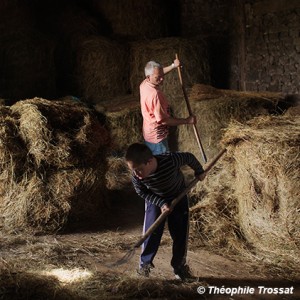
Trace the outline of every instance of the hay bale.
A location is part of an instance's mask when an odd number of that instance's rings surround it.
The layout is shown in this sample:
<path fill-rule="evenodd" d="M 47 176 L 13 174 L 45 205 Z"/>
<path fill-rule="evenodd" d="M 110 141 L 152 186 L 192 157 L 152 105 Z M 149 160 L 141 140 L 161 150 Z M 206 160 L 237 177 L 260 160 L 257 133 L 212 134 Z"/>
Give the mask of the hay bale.
<path fill-rule="evenodd" d="M 170 36 L 169 32 L 173 29 L 169 27 L 167 15 L 173 12 L 173 3 L 171 4 L 165 1 L 153 0 L 150 2 L 142 2 L 138 0 L 114 0 L 116 1 L 104 0 L 100 1 L 92 0 L 92 6 L 94 11 L 102 18 L 102 22 L 107 24 L 105 26 L 111 30 L 110 34 L 119 38 L 125 38 L 131 40 L 142 39 L 151 39 L 166 36 Z"/>
<path fill-rule="evenodd" d="M 140 107 L 140 103 L 138 98 L 133 96 L 126 96 L 114 98 L 114 101 L 102 102 L 100 110 L 104 111 L 107 118 L 107 125 L 110 131 L 112 139 L 111 151 L 114 156 L 122 156 L 126 150 L 129 145 L 135 142 L 143 142 L 142 129 L 142 117 Z M 97 109 L 99 110 L 99 106 Z"/>
<path fill-rule="evenodd" d="M 107 159 L 108 161 L 108 169 L 106 173 L 106 185 L 109 190 L 122 190 L 122 193 L 131 186 L 131 175 L 124 159 L 125 152 L 130 144 L 137 142 L 143 142 L 142 129 L 142 117 L 140 109 L 140 103 L 138 97 L 130 96 L 117 97 L 112 101 L 102 102 L 94 106 L 96 110 L 106 115 L 107 126 L 110 132 L 112 141 Z"/>
<path fill-rule="evenodd" d="M 54 29 L 57 34 L 67 39 L 78 36 L 86 36 L 98 33 L 98 22 L 96 18 L 92 16 L 80 6 L 80 4 L 75 2 L 69 1 L 49 1 L 45 6 L 45 3 L 35 3 L 39 10 L 40 11 L 44 12 L 45 18 L 49 18 L 48 22 L 51 22 L 51 25 Z"/>
<path fill-rule="evenodd" d="M 132 92 L 135 95 L 139 95 L 139 85 L 145 77 L 144 72 L 144 67 L 148 61 L 153 60 L 159 62 L 164 66 L 168 66 L 174 61 L 176 52 L 183 66 L 182 73 L 184 83 L 188 88 L 199 82 L 209 84 L 210 82 L 210 72 L 206 41 L 196 38 L 191 39 L 177 38 L 164 38 L 148 41 L 131 42 L 131 69 L 130 80 Z M 183 95 L 178 76 L 178 72 L 175 70 L 166 76 L 162 88 L 166 95 L 171 98 L 171 99 L 177 95 Z"/>
<path fill-rule="evenodd" d="M 222 141 L 228 149 L 227 155 L 209 175 L 203 187 L 196 187 L 194 194 L 197 200 L 203 199 L 192 208 L 192 219 L 194 224 L 203 240 L 210 245 L 226 251 L 240 253 L 254 257 L 253 254 L 269 263 L 277 263 L 287 267 L 298 265 L 300 238 L 299 203 L 300 195 L 299 184 L 300 176 L 299 172 L 300 166 L 299 152 L 300 148 L 300 118 L 261 116 L 253 119 L 244 124 L 233 122 L 229 124 Z"/>
<path fill-rule="evenodd" d="M 129 79 L 128 52 L 126 45 L 117 42 L 100 36 L 89 36 L 87 37 L 83 37 L 73 42 L 72 49 L 76 54 L 75 73 L 77 83 L 80 95 L 88 102 L 93 104 L 121 95 L 126 95 L 129 89 Z"/>
<path fill-rule="evenodd" d="M 24 1 L 20 0 L 1 0 L 0 3 L 1 18 L 0 29 L 0 36 L 6 36 L 11 34 L 16 33 L 21 30 L 27 31 L 32 29 L 35 25 L 35 21 L 32 15 L 31 7 Z"/>
<path fill-rule="evenodd" d="M 17 102 L 10 109 L 6 108 L 2 116 L 4 125 L 0 137 L 6 147 L 0 147 L 0 154 L 2 171 L 1 180 L 3 190 L 0 196 L 0 210 L 2 218 L 0 228 L 6 231 L 26 231 L 34 233 L 52 233 L 76 222 L 97 219 L 101 211 L 105 211 L 107 192 L 105 175 L 107 168 L 106 153 L 110 143 L 109 133 L 103 124 L 99 122 L 94 111 L 79 103 L 53 101 L 37 98 Z M 8 111 L 11 116 L 7 117 Z"/>
<path fill-rule="evenodd" d="M 227 130 L 223 140 L 225 144 L 240 142 L 235 148 L 234 153 L 236 175 L 235 192 L 239 201 L 239 213 L 240 225 L 247 239 L 259 249 L 275 252 L 283 252 L 294 251 L 298 253 L 300 242 L 300 219 L 298 218 L 300 205 L 300 191 L 299 187 L 300 177 L 300 160 L 299 156 L 300 148 L 300 118 L 277 117 L 267 117 L 253 120 L 245 125 L 234 123 Z"/>
<path fill-rule="evenodd" d="M 242 123 L 256 116 L 263 115 L 267 115 L 275 111 L 279 102 L 284 99 L 282 93 L 266 93 L 244 92 L 217 89 L 210 86 L 199 84 L 195 84 L 192 88 L 187 91 L 193 114 L 197 116 L 197 126 L 202 144 L 208 159 L 212 159 L 220 150 L 220 143 L 222 136 L 223 130 L 226 129 L 231 120 L 236 120 Z M 178 149 L 184 151 L 190 151 L 200 157 L 200 151 L 193 131 L 192 126 L 178 126 Z M 175 97 L 172 105 L 175 115 L 179 117 L 186 117 L 188 114 L 185 102 L 182 97 Z"/>

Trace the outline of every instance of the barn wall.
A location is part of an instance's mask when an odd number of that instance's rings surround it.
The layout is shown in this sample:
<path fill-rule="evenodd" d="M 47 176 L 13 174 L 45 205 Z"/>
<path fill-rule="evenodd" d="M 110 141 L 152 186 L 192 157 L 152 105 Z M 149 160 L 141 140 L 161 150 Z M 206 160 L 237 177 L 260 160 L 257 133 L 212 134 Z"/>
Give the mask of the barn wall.
<path fill-rule="evenodd" d="M 211 73 L 211 82 L 213 86 L 220 88 L 228 88 L 230 57 L 230 45 L 229 34 L 231 21 L 229 15 L 232 8 L 232 0 L 215 0 L 211 1 L 197 0 L 180 0 L 180 36 L 187 37 L 200 36 L 206 39 L 207 41 Z"/>
<path fill-rule="evenodd" d="M 247 1 L 241 4 L 241 0 L 236 2 L 240 12 L 235 14 L 235 24 L 245 24 L 242 29 L 236 27 L 232 28 L 232 40 L 236 40 L 238 47 L 232 49 L 231 55 L 232 57 L 230 76 L 229 88 L 254 91 L 277 91 L 291 94 L 300 92 L 299 82 L 300 78 L 300 2 L 297 0 L 286 1 L 278 0 L 265 0 L 261 1 Z"/>
<path fill-rule="evenodd" d="M 274 91 L 288 93 L 299 93 L 300 61 L 300 2 L 296 0 L 287 1 L 279 0 L 232 0 L 228 1 L 222 0 L 205 1 L 201 0 L 181 0 L 181 36 L 188 36 L 201 35 L 206 37 L 209 47 L 212 83 L 214 87 L 253 91 Z"/>
<path fill-rule="evenodd" d="M 81 87 L 82 75 L 78 70 L 78 52 L 76 46 L 80 40 L 98 37 L 105 37 L 113 43 L 117 41 L 129 53 L 130 43 L 139 41 L 150 42 L 158 39 L 175 37 L 187 39 L 199 38 L 206 41 L 210 74 L 207 74 L 212 85 L 216 88 L 256 91 L 273 91 L 291 94 L 299 93 L 300 43 L 300 2 L 296 0 L 285 1 L 281 0 L 180 0 L 152 1 L 144 5 L 140 0 L 117 0 L 113 1 L 103 0 L 44 0 L 42 5 L 38 0 L 1 0 L 0 5 L 0 17 L 2 21 L 0 25 L 0 98 L 22 99 L 37 96 L 47 98 L 55 98 L 67 95 L 73 95 L 94 102 L 101 96 L 100 100 L 129 93 L 132 87 L 128 84 L 131 70 L 128 55 L 122 61 L 127 67 L 120 73 L 118 69 L 111 67 L 111 63 L 120 61 L 115 55 L 115 51 L 111 51 L 112 59 L 105 69 L 105 73 L 98 68 L 88 69 L 90 77 L 100 82 L 97 78 L 111 73 L 112 78 L 122 78 L 124 86 L 119 92 L 115 90 L 114 80 L 107 80 L 104 85 L 91 90 L 91 86 Z M 98 54 L 102 57 L 100 48 Z M 107 83 L 112 85 L 107 88 Z"/>

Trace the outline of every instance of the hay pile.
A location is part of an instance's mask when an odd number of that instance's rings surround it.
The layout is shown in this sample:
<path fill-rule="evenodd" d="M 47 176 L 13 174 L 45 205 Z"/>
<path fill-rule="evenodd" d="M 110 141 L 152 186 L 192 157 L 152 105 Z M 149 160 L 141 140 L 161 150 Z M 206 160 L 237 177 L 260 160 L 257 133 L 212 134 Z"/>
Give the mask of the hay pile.
<path fill-rule="evenodd" d="M 110 39 L 98 36 L 81 37 L 72 43 L 72 50 L 76 55 L 75 68 L 76 84 L 79 90 L 79 94 L 84 98 L 86 102 L 95 103 L 101 102 L 111 98 L 126 94 L 129 89 L 129 81 L 128 50 L 126 46 Z"/>
<path fill-rule="evenodd" d="M 231 120 L 236 120 L 242 123 L 256 116 L 269 114 L 276 111 L 278 103 L 284 99 L 283 95 L 279 93 L 266 93 L 240 92 L 228 90 L 220 90 L 207 85 L 199 84 L 195 84 L 192 88 L 187 91 L 189 100 L 192 108 L 192 112 L 197 116 L 197 126 L 202 143 L 208 160 L 212 159 L 220 150 L 220 142 L 222 135 L 222 131 L 227 127 Z M 178 126 L 178 146 L 179 150 L 194 152 L 200 160 L 200 151 L 193 131 L 192 126 Z M 188 116 L 185 102 L 183 97 L 176 97 L 172 103 L 174 114 L 179 117 L 184 117 Z"/>
<path fill-rule="evenodd" d="M 237 122 L 231 122 L 227 129 L 222 141 L 229 150 L 226 157 L 215 171 L 210 174 L 201 191 L 198 186 L 193 194 L 200 199 L 202 195 L 204 199 L 192 208 L 192 218 L 203 240 L 213 246 L 224 247 L 228 250 L 245 253 L 252 247 L 255 255 L 262 258 L 269 263 L 280 264 L 288 268 L 293 268 L 299 264 L 300 251 L 300 221 L 299 217 L 300 201 L 300 191 L 299 187 L 300 175 L 299 171 L 300 167 L 300 117 L 289 117 L 262 116 L 253 119 L 244 124 Z"/>
<path fill-rule="evenodd" d="M 147 62 L 151 60 L 154 60 L 160 63 L 164 66 L 168 66 L 175 60 L 175 54 L 177 53 L 183 66 L 182 73 L 185 86 L 190 87 L 196 83 L 200 82 L 206 84 L 210 83 L 210 72 L 206 41 L 196 38 L 191 39 L 177 38 L 165 38 L 148 41 L 132 42 L 131 45 L 131 72 L 130 77 L 131 87 L 133 94 L 138 95 L 139 93 L 139 85 L 145 77 L 144 72 L 144 68 Z M 172 98 L 178 95 L 182 95 L 182 92 L 177 70 L 172 70 L 165 78 L 162 89 L 168 97 Z"/>
<path fill-rule="evenodd" d="M 109 133 L 93 112 L 80 103 L 53 101 L 37 98 L 18 102 L 9 108 L 1 107 L 1 147 L 0 151 L 1 181 L 0 209 L 2 218 L 1 223 L 1 228 L 6 231 L 55 232 L 67 224 L 77 221 L 81 221 L 101 215 L 106 199 L 105 176 L 107 167 L 105 158 L 107 149 L 110 143 Z"/>

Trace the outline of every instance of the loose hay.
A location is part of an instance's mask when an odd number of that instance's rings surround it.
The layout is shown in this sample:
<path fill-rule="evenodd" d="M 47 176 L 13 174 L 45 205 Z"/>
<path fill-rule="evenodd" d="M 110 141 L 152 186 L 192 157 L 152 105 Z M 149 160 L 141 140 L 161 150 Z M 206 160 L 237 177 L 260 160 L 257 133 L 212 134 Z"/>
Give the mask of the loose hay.
<path fill-rule="evenodd" d="M 110 139 L 108 131 L 98 119 L 94 111 L 79 103 L 53 101 L 37 98 L 17 102 L 10 108 L 2 109 L 2 133 L 0 137 L 2 147 L 0 147 L 1 179 L 3 190 L 1 190 L 0 209 L 2 218 L 0 226 L 4 231 L 26 231 L 36 233 L 46 232 L 51 233 L 61 229 L 67 224 L 98 218 L 101 211 L 105 210 L 107 194 L 105 174 L 107 169 L 106 152 L 110 143 Z"/>
<path fill-rule="evenodd" d="M 196 291 L 197 287 L 204 284 L 199 282 L 181 284 L 176 280 L 167 280 L 162 276 L 155 279 L 144 279 L 138 278 L 130 272 L 124 272 L 118 273 L 103 271 L 99 264 L 103 263 L 111 256 L 110 252 L 119 249 L 128 249 L 128 242 L 132 243 L 136 237 L 126 235 L 121 231 L 90 235 L 84 234 L 75 240 L 64 235 L 58 236 L 29 236 L 24 234 L 20 235 L 0 235 L 0 240 L 5 260 L 0 261 L 0 282 L 3 299 L 24 299 L 24 294 L 29 299 L 125 299 L 132 298 L 136 299 L 147 298 L 168 299 L 199 298 Z"/>
<path fill-rule="evenodd" d="M 123 157 L 115 157 L 111 156 L 109 157 L 108 158 L 108 170 L 106 174 L 106 180 L 108 189 L 115 190 L 125 190 L 129 186 L 133 185 L 131 183 L 131 174 L 127 165 Z"/>
<path fill-rule="evenodd" d="M 0 110 L 0 199 L 6 194 L 7 186 L 15 182 L 19 182 L 22 176 L 23 172 L 23 168 L 26 167 L 26 153 L 24 150 L 24 143 L 18 133 L 18 125 L 15 119 L 11 115 L 9 108 L 5 107 L 1 107 Z M 1 206 L 1 199 L 0 204 Z"/>
<path fill-rule="evenodd" d="M 98 159 L 99 151 L 101 151 L 103 145 L 109 145 L 109 135 L 107 131 L 99 122 L 96 116 L 82 104 L 47 100 L 38 98 L 34 98 L 26 101 L 20 101 L 11 107 L 11 110 L 19 120 L 20 124 L 20 134 L 28 146 L 29 153 L 38 167 L 43 164 L 60 168 L 65 168 L 75 166 L 79 166 L 85 163 L 92 163 Z"/>
<path fill-rule="evenodd" d="M 220 151 L 220 143 L 222 136 L 222 131 L 226 129 L 231 120 L 236 120 L 242 123 L 256 116 L 269 114 L 276 111 L 277 105 L 284 98 L 282 94 L 278 93 L 259 93 L 241 92 L 217 89 L 210 86 L 200 84 L 196 84 L 188 92 L 193 114 L 197 116 L 197 126 L 202 144 L 209 161 Z M 188 151 L 192 152 L 198 156 L 199 150 L 193 130 L 191 126 L 178 126 L 178 149 L 184 151 Z M 175 115 L 181 117 L 187 117 L 188 114 L 183 97 L 176 97 L 172 104 Z"/>
<path fill-rule="evenodd" d="M 270 264 L 275 264 L 292 269 L 299 264 L 300 235 L 299 226 L 300 194 L 299 185 L 300 175 L 299 171 L 300 167 L 300 117 L 291 118 L 287 117 L 264 116 L 255 118 L 244 124 L 231 121 L 222 140 L 224 145 L 229 149 L 227 157 L 222 163 L 220 169 L 209 175 L 203 192 L 195 190 L 194 195 L 200 199 L 203 195 L 203 200 L 195 205 L 192 209 L 193 224 L 198 227 L 199 233 L 204 241 L 210 245 L 249 255 L 251 248 L 256 257 L 264 258 L 264 261 Z"/>
<path fill-rule="evenodd" d="M 61 285 L 59 281 L 53 276 L 48 276 L 35 274 L 24 270 L 20 272 L 20 270 L 15 268 L 9 265 L 1 268 L 0 275 L 1 297 L 3 299 L 13 299 L 17 300 L 28 299 L 59 299 L 63 300 L 80 299 L 79 296 L 74 293 Z"/>
<path fill-rule="evenodd" d="M 192 234 L 196 241 L 200 239 L 201 243 L 216 250 L 221 249 L 222 253 L 238 254 L 244 246 L 243 243 L 246 242 L 243 238 L 239 225 L 237 216 L 238 212 L 237 205 L 237 201 L 230 181 L 234 176 L 232 169 L 227 166 L 232 164 L 232 159 L 227 155 L 221 159 L 214 168 L 208 175 L 202 184 L 198 184 L 191 194 L 194 204 L 191 208 L 191 222 L 194 232 Z"/>

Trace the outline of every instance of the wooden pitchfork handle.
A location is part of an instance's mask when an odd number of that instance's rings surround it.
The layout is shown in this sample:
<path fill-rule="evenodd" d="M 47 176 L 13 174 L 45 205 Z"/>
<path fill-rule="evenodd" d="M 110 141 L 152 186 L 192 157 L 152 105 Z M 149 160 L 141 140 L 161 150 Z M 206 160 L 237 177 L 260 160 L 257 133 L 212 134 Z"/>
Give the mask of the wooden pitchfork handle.
<path fill-rule="evenodd" d="M 194 115 L 193 114 L 192 111 L 188 98 L 183 82 L 182 77 L 181 71 L 181 67 L 179 66 L 177 67 L 178 71 L 179 79 L 182 89 L 182 90 L 187 107 L 190 116 Z M 198 130 L 195 124 L 193 124 L 193 128 L 197 142 L 201 152 L 202 158 L 205 163 L 207 162 L 207 158 L 202 145 L 199 134 Z M 177 60 L 178 58 L 178 56 L 176 52 L 175 56 Z"/>
<path fill-rule="evenodd" d="M 156 220 L 148 229 L 145 233 L 140 239 L 134 246 L 134 248 L 137 248 L 143 244 L 143 243 L 154 231 L 162 222 L 167 216 L 181 199 L 196 185 L 199 180 L 198 178 L 194 178 L 188 185 L 175 199 L 173 199 L 170 205 L 170 209 L 171 211 L 166 211 L 161 214 Z M 227 150 L 226 151 L 226 148 L 219 152 L 219 153 L 210 163 L 204 170 L 204 172 L 208 172 L 216 163 L 222 156 Z"/>

